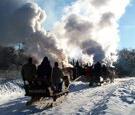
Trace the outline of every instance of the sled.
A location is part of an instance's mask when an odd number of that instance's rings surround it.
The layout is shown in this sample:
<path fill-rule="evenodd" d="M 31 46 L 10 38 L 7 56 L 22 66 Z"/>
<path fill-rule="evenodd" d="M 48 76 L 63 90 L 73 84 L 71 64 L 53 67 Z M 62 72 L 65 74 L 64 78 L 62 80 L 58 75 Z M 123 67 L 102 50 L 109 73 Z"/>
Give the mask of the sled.
<path fill-rule="evenodd" d="M 32 85 L 34 86 L 29 86 L 29 84 L 24 83 L 24 88 L 26 93 L 25 96 L 27 96 L 31 97 L 31 100 L 26 103 L 26 105 L 33 105 L 35 103 L 40 103 L 36 105 L 48 106 L 50 107 L 56 105 L 58 105 L 53 103 L 58 103 L 57 100 L 63 96 L 64 98 L 67 94 L 68 96 L 69 91 L 68 88 L 69 84 L 68 77 L 66 76 L 64 76 L 64 81 L 65 87 L 62 91 L 58 91 L 54 90 L 55 91 L 51 90 L 54 88 L 49 87 L 45 89 L 43 85 L 43 88 L 42 86 Z M 49 100 L 50 100 L 52 101 L 48 103 L 49 102 L 45 102 Z"/>
<path fill-rule="evenodd" d="M 33 105 L 33 103 L 36 103 L 40 101 L 40 102 L 45 103 L 40 105 L 45 105 L 46 104 L 46 100 L 51 100 L 52 105 L 53 103 L 54 102 L 59 98 L 62 96 L 66 96 L 69 92 L 69 90 L 67 89 L 65 89 L 60 92 L 53 92 L 50 87 L 46 89 L 40 88 L 31 88 L 30 86 L 26 85 L 25 86 L 25 92 L 26 92 L 25 96 L 27 96 L 31 97 L 31 100 L 26 103 L 26 105 Z M 52 106 L 51 105 L 50 102 L 48 105 Z"/>
<path fill-rule="evenodd" d="M 26 93 L 25 96 L 32 96 L 45 97 L 58 97 L 64 94 L 67 94 L 69 92 L 68 89 L 65 89 L 60 92 L 54 92 L 54 94 L 50 87 L 46 89 L 41 89 L 43 88 L 39 89 L 41 88 L 33 89 L 35 88 L 31 89 L 30 89 L 26 86 L 25 85 L 25 89 Z M 27 87 L 27 88 L 26 89 L 26 87 Z"/>
<path fill-rule="evenodd" d="M 37 97 L 39 96 L 35 97 L 32 97 L 31 100 L 26 103 L 27 106 L 33 106 L 39 109 L 43 109 L 43 110 L 51 108 L 56 106 L 63 102 L 65 99 L 65 98 L 67 95 L 69 91 L 67 90 L 64 91 L 50 95 L 51 96 Z"/>
<path fill-rule="evenodd" d="M 38 108 L 36 109 L 44 110 L 57 106 L 59 106 L 64 100 L 65 102 L 66 95 L 67 97 L 68 92 L 62 93 L 61 91 L 58 95 L 58 93 L 54 95 L 55 99 L 55 100 L 51 97 L 41 97 L 37 99 L 35 97 L 35 101 L 34 99 L 32 99 L 26 103 L 27 106 L 31 106 L 32 108 L 32 106 Z"/>

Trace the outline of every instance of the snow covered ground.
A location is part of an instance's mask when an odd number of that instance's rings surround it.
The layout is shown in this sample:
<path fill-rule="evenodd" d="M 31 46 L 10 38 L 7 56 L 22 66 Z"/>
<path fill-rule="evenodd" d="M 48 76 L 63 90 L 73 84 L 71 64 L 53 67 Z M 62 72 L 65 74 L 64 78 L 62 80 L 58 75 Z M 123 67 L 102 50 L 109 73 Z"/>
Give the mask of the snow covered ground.
<path fill-rule="evenodd" d="M 34 114 L 43 115 L 41 114 L 48 115 L 135 115 L 135 78 L 123 78 L 121 79 L 116 79 L 114 83 L 109 84 L 98 87 L 89 88 L 88 83 L 84 83 L 79 81 L 77 82 L 72 83 L 70 87 L 70 92 L 65 99 L 65 101 L 57 106 L 46 110 L 42 109 L 42 110 L 35 107 L 29 107 L 25 106 L 25 104 L 29 99 L 29 97 L 25 97 L 24 95 L 24 91 L 22 87 L 23 86 L 21 81 L 20 80 L 16 80 L 10 81 L 5 82 L 1 80 L 0 83 L 0 114 L 3 115 L 19 115 L 30 114 Z"/>

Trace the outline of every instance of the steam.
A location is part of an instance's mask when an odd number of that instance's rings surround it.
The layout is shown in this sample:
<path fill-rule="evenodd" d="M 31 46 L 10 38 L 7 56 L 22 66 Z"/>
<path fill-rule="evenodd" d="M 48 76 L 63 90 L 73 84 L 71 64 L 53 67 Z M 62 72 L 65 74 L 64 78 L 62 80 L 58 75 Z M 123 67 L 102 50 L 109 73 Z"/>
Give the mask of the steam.
<path fill-rule="evenodd" d="M 44 10 L 42 10 L 36 3 L 32 2 L 34 1 L 22 0 L 20 4 L 20 0 L 12 0 L 12 2 L 10 2 L 7 0 L 4 0 L 0 1 L 0 8 L 3 10 L 0 10 L 0 14 L 2 14 L 2 21 L 0 21 L 0 24 L 2 24 L 2 26 L 0 30 L 2 31 L 0 37 L 0 44 L 3 45 L 14 45 L 18 43 L 22 43 L 25 47 L 26 54 L 33 56 L 35 56 L 40 59 L 41 58 L 43 58 L 43 56 L 48 56 L 51 60 L 55 60 L 54 59 L 58 61 L 58 59 L 62 61 L 65 58 L 63 54 L 61 49 L 58 49 L 56 45 L 57 45 L 55 38 L 55 37 L 53 34 L 46 32 L 42 25 L 46 18 L 46 14 Z"/>
<path fill-rule="evenodd" d="M 85 53 L 89 55 L 93 55 L 93 59 L 95 62 L 100 61 L 101 62 L 105 57 L 105 56 L 104 52 L 102 48 L 96 41 L 90 40 L 88 41 L 86 41 L 82 43 L 83 54 L 84 53 L 85 55 Z"/>
<path fill-rule="evenodd" d="M 63 16 L 59 22 L 57 22 L 57 23 L 53 30 L 56 36 L 56 38 L 59 38 L 59 45 L 64 51 L 66 55 L 72 58 L 75 58 L 80 59 L 83 61 L 89 60 L 91 63 L 99 61 L 103 61 L 109 64 L 111 64 L 115 61 L 117 60 L 117 49 L 120 38 L 119 35 L 119 27 L 118 22 L 120 18 L 124 13 L 126 8 L 130 1 L 128 0 L 78 0 L 71 4 L 73 5 L 65 7 L 65 11 Z"/>
<path fill-rule="evenodd" d="M 30 0 L 11 0 L 13 1 L 5 0 L 0 0 L 0 16 L 1 14 L 0 23 L 0 45 L 14 45 L 18 43 L 22 43 L 25 47 L 26 51 L 25 53 L 30 55 L 34 55 L 41 59 L 44 56 L 48 56 L 52 60 L 62 61 L 67 62 L 67 58 L 73 58 L 78 59 L 85 62 L 89 61 L 92 63 L 98 61 L 103 61 L 111 63 L 117 60 L 116 52 L 119 41 L 119 27 L 118 22 L 120 18 L 124 13 L 126 8 L 129 3 L 129 0 L 78 0 L 74 1 L 71 5 L 64 8 L 64 13 L 61 19 L 55 25 L 52 31 L 48 32 L 44 29 L 43 24 L 47 16 L 45 11 L 40 8 L 34 1 Z"/>

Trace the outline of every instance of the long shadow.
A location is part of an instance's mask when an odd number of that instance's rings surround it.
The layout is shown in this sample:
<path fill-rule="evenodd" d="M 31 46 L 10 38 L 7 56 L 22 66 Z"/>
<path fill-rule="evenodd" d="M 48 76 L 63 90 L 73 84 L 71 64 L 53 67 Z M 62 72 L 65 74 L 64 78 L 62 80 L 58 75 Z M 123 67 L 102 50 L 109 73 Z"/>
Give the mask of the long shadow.
<path fill-rule="evenodd" d="M 100 115 L 98 114 L 102 115 L 106 113 L 106 111 L 105 111 L 108 107 L 107 108 L 107 103 L 109 100 L 109 99 L 112 95 L 113 90 L 112 92 L 111 90 L 111 92 L 104 96 L 103 99 L 96 104 L 95 103 L 95 108 L 93 108 L 93 110 L 89 113 L 87 114 L 90 115 Z"/>
<path fill-rule="evenodd" d="M 132 96 L 122 96 L 120 97 L 122 101 L 127 103 L 130 104 L 134 104 L 134 102 L 135 98 L 134 100 Z"/>
<path fill-rule="evenodd" d="M 69 91 L 72 92 L 76 92 L 90 88 L 89 85 L 90 84 L 81 83 L 83 84 L 78 84 L 74 85 L 76 84 L 71 84 L 69 88 Z"/>
<path fill-rule="evenodd" d="M 19 98 L 17 99 L 2 105 L 0 105 L 0 114 L 3 115 L 25 115 L 37 113 L 43 111 L 43 109 L 39 109 L 33 106 L 26 106 L 26 103 L 28 99 L 26 96 L 26 98 L 22 97 L 24 98 Z"/>
<path fill-rule="evenodd" d="M 130 104 L 134 104 L 135 96 L 134 94 L 131 94 L 133 93 L 125 89 L 124 89 L 120 92 L 124 93 L 119 97 L 123 102 Z"/>
<path fill-rule="evenodd" d="M 102 115 L 106 113 L 105 110 L 108 108 L 106 104 L 108 101 L 109 97 L 107 98 L 102 99 L 105 101 L 102 101 L 96 104 L 95 107 L 88 115 L 97 115 L 102 114 Z"/>

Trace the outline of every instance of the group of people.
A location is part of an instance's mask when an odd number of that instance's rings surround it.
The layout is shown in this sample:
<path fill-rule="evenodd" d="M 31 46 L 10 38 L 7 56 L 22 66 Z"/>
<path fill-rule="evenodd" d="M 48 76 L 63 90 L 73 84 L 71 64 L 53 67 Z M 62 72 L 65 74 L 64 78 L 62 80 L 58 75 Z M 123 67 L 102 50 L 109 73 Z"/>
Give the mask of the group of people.
<path fill-rule="evenodd" d="M 44 58 L 40 65 L 37 67 L 33 64 L 33 60 L 30 56 L 30 58 L 28 58 L 28 62 L 22 66 L 22 68 L 21 73 L 24 81 L 27 81 L 30 87 L 35 88 L 39 87 L 43 89 L 47 89 L 45 90 L 49 92 L 48 89 L 50 86 L 52 90 L 56 92 L 60 92 L 62 91 L 62 87 L 63 79 L 66 87 L 68 87 L 69 83 L 69 80 L 67 80 L 68 77 L 63 75 L 63 70 L 59 68 L 59 66 L 58 62 L 56 62 L 54 63 L 54 67 L 52 67 L 48 58 L 49 57 L 44 57 Z M 84 66 L 79 65 L 79 64 L 78 60 L 75 66 L 72 68 L 70 72 L 72 71 L 72 80 L 74 80 L 80 76 L 85 76 L 89 79 L 90 85 L 93 85 L 93 83 L 97 83 L 101 84 L 100 81 L 100 79 L 101 75 L 104 81 L 105 81 L 111 72 L 109 70 L 105 65 L 103 65 L 99 62 L 96 63 L 91 66 L 86 65 Z M 65 82 L 66 81 L 68 82 Z"/>
<path fill-rule="evenodd" d="M 114 71 L 110 69 L 112 68 L 106 66 L 105 64 L 100 64 L 102 63 L 98 62 L 90 66 L 86 65 L 82 66 L 77 63 L 79 62 L 77 62 L 73 69 L 73 77 L 74 79 L 80 76 L 86 76 L 88 79 L 90 83 L 91 86 L 93 83 L 99 83 L 100 85 L 101 80 L 100 82 L 100 77 L 101 77 L 104 79 L 102 80 L 106 82 L 108 78 L 112 81 L 111 82 L 113 81 L 113 76 L 114 76 L 112 72 Z"/>
<path fill-rule="evenodd" d="M 33 64 L 33 60 L 30 56 L 30 58 L 28 58 L 28 62 L 22 66 L 22 70 L 21 71 L 22 77 L 24 81 L 24 83 L 28 83 L 29 86 L 32 87 L 36 88 L 39 87 L 43 89 L 49 90 L 48 89 L 50 86 L 54 92 L 55 91 L 60 92 L 62 89 L 62 80 L 64 76 L 62 71 L 59 67 L 58 61 L 54 63 L 54 67 L 52 67 L 48 58 L 49 57 L 44 57 L 44 58 L 40 65 L 37 68 L 35 64 Z"/>
<path fill-rule="evenodd" d="M 107 77 L 107 71 L 108 73 L 107 68 L 104 64 L 103 67 L 100 62 L 97 62 L 96 64 L 91 67 L 91 76 L 90 85 L 93 85 L 93 83 L 99 83 L 97 84 L 101 85 L 100 78 L 102 76 L 104 81 L 105 81 Z"/>
<path fill-rule="evenodd" d="M 103 82 L 110 82 L 108 81 L 113 82 L 115 74 L 115 72 L 113 67 L 107 67 L 106 65 L 102 64 L 99 62 L 98 62 L 92 67 L 91 71 L 92 69 L 92 77 L 95 81 L 96 82 L 101 83 L 100 78 L 101 76 L 103 79 L 102 83 Z"/>

